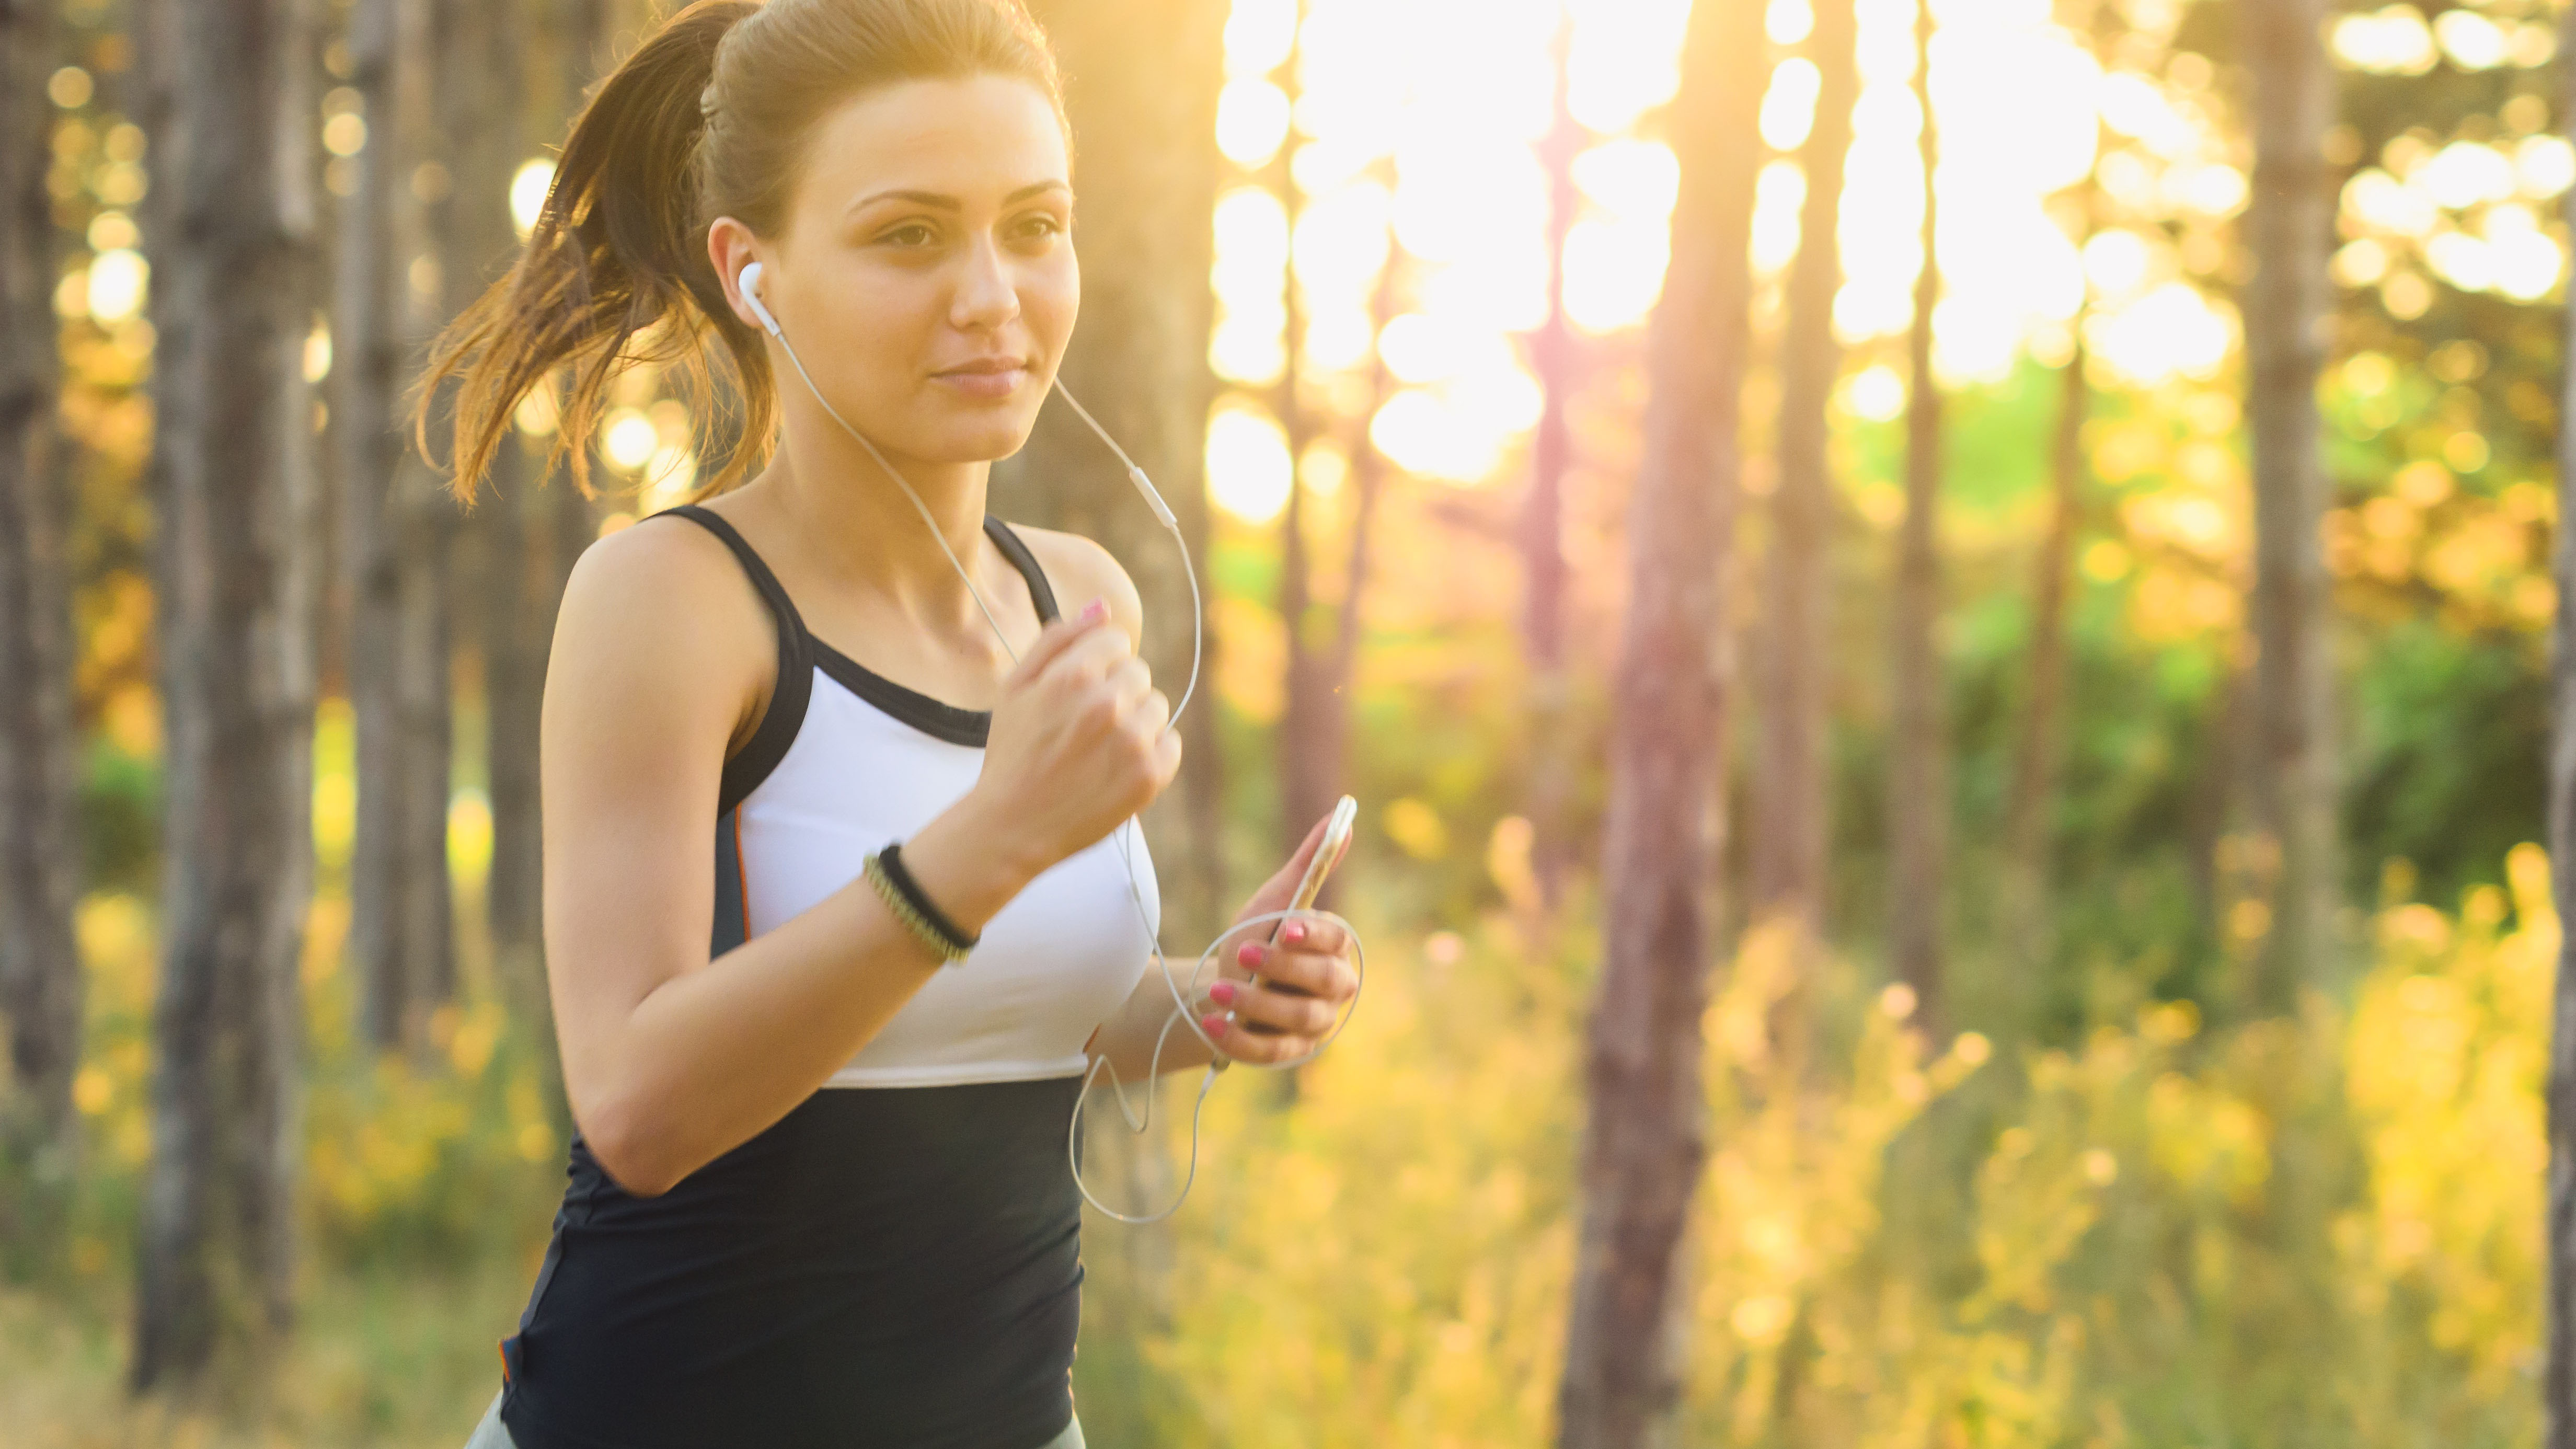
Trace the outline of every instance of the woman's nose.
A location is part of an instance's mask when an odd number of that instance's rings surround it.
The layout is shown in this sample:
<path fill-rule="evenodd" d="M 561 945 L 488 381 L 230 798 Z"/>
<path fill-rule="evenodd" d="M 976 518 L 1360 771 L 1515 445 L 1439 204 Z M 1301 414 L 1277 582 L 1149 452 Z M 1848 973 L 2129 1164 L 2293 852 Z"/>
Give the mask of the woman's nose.
<path fill-rule="evenodd" d="M 991 237 L 981 237 L 967 249 L 952 306 L 952 322 L 962 329 L 991 329 L 1015 318 L 1020 310 L 1014 276 L 998 244 Z"/>

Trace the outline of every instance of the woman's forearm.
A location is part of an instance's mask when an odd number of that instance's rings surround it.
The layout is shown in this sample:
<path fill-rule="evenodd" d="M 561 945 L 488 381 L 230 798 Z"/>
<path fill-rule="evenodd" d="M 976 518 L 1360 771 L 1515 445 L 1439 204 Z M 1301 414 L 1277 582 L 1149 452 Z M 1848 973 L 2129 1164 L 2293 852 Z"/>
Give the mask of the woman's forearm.
<path fill-rule="evenodd" d="M 787 1115 L 880 1030 L 944 964 L 884 904 L 864 878 L 856 878 L 812 907 L 705 965 L 670 976 L 637 1002 L 623 1024 L 613 1059 L 627 1065 L 618 1082 L 585 1114 L 584 1129 L 603 1166 L 632 1192 L 654 1195 Z M 1045 866 L 1015 853 L 1011 838 L 971 794 L 904 842 L 904 861 L 929 895 L 968 933 L 976 933 Z"/>
<path fill-rule="evenodd" d="M 1160 970 L 1149 964 L 1145 976 L 1116 1013 L 1104 1021 L 1087 1048 L 1093 1056 L 1105 1057 L 1122 1081 L 1142 1081 L 1153 1067 L 1156 1038 L 1177 1009 Z M 1186 1022 L 1171 1022 L 1169 1035 L 1164 1041 L 1159 1067 L 1165 1073 L 1203 1065 L 1212 1059 L 1210 1051 Z M 1176 981 L 1188 963 L 1173 962 L 1173 971 Z M 1202 1000 L 1191 1005 L 1201 1013 L 1209 1009 Z"/>

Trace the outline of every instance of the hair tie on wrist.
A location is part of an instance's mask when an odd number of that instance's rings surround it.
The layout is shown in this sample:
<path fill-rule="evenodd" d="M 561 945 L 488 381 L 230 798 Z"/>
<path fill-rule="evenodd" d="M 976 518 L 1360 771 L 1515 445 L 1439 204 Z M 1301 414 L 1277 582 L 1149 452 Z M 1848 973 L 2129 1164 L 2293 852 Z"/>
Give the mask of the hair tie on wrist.
<path fill-rule="evenodd" d="M 900 858 L 899 841 L 866 858 L 864 873 L 897 918 L 949 965 L 964 960 L 981 938 L 964 932 L 932 902 Z"/>

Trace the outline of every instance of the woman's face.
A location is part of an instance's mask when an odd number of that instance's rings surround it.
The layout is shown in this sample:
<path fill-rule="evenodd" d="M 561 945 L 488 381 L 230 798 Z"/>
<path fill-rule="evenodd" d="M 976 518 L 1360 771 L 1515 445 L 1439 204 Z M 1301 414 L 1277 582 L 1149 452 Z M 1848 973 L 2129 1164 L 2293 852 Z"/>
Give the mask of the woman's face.
<path fill-rule="evenodd" d="M 963 79 L 906 81 L 866 91 L 824 116 L 811 136 L 780 236 L 769 240 L 761 292 L 818 388 L 847 422 L 890 453 L 937 464 L 999 459 L 1021 448 L 1032 428 L 1075 321 L 1079 294 L 1067 149 L 1057 116 L 1042 92 L 1018 79 L 987 75 Z M 778 356 L 782 402 L 793 410 L 804 391 L 790 363 Z"/>

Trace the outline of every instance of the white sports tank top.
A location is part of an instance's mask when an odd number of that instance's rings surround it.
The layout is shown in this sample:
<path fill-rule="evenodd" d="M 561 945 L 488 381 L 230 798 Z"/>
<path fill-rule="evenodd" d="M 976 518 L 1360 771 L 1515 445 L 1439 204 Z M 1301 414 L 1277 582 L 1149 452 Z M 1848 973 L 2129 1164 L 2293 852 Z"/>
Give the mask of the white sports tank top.
<path fill-rule="evenodd" d="M 524 1449 L 701 1449 L 709 1443 L 779 1449 L 1020 1449 L 1052 1443 L 1074 1417 L 1069 1381 L 1080 1319 L 1080 1200 L 1066 1155 L 1091 1032 L 1137 986 L 1150 954 L 1118 849 L 1123 836 L 1154 924 L 1160 905 L 1144 843 L 1131 825 L 1045 871 L 990 921 L 970 958 L 938 973 L 829 1081 L 775 1123 L 649 1199 L 632 1196 L 607 1175 L 577 1130 L 568 1148 L 566 1192 L 517 1333 L 502 1341 L 504 1425 Z M 989 715 L 954 708 L 876 676 L 810 636 L 772 573 L 720 515 L 687 505 L 674 510 L 726 541 L 778 623 L 778 682 L 754 736 L 724 764 L 714 845 L 713 956 L 787 920 L 858 876 L 865 855 L 913 832 L 967 791 L 978 776 Z M 1023 575 L 1042 619 L 1058 612 L 1042 571 L 1007 526 L 988 517 L 986 532 Z"/>
<path fill-rule="evenodd" d="M 767 565 L 719 514 L 687 505 L 670 510 L 709 528 L 731 548 L 766 600 L 779 626 L 779 680 L 756 734 L 727 764 L 720 805 L 716 952 L 787 921 L 860 876 L 865 856 L 915 832 L 965 794 L 978 778 L 991 714 L 945 704 L 879 676 L 810 634 Z M 1135 889 L 1155 930 L 1161 921 L 1158 884 L 1142 833 L 1133 820 L 1041 873 L 989 921 L 969 958 L 934 975 L 826 1084 L 835 1087 L 915 1087 L 1080 1076 L 1087 1064 L 1084 1047 L 1095 1028 L 1131 994 L 1147 969 L 1151 948 L 1121 855 L 1122 842 L 1136 864 Z M 1058 618 L 1057 603 L 1040 566 L 1008 525 L 987 516 L 986 533 L 1024 577 L 1041 620 Z"/>

